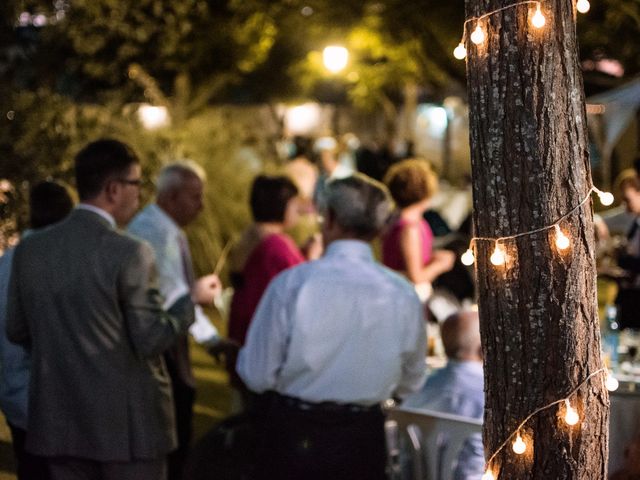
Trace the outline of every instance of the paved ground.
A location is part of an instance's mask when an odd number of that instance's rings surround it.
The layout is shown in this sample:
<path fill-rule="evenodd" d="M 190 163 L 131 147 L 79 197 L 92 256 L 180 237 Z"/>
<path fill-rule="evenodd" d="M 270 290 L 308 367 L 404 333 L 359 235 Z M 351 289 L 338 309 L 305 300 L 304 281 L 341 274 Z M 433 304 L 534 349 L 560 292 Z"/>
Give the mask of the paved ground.
<path fill-rule="evenodd" d="M 215 364 L 209 355 L 202 349 L 196 345 L 192 345 L 192 357 L 194 372 L 197 381 L 198 397 L 196 401 L 194 425 L 195 429 L 195 439 L 200 438 L 218 422 L 228 415 L 230 408 L 230 390 L 227 383 L 227 376 L 224 368 Z M 13 459 L 10 432 L 2 416 L 0 414 L 0 480 L 16 480 L 15 469 Z"/>

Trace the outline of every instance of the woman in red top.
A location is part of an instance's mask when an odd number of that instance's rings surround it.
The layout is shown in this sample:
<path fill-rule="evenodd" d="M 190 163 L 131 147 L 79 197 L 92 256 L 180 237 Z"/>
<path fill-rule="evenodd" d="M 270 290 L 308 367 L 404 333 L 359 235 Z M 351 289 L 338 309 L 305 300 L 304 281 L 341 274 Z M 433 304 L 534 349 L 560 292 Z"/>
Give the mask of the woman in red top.
<path fill-rule="evenodd" d="M 254 312 L 271 279 L 282 271 L 304 261 L 304 257 L 292 239 L 284 232 L 297 221 L 297 201 L 298 189 L 288 177 L 259 175 L 254 181 L 251 192 L 250 203 L 254 222 L 244 233 L 231 255 L 231 281 L 235 291 L 230 308 L 229 337 L 242 347 Z"/>
<path fill-rule="evenodd" d="M 423 217 L 423 213 L 427 210 L 430 200 L 437 190 L 437 178 L 427 162 L 419 159 L 408 159 L 393 165 L 385 176 L 384 181 L 399 209 L 399 218 L 384 236 L 382 250 L 384 265 L 405 274 L 414 285 L 431 284 L 435 278 L 453 267 L 455 256 L 453 252 L 444 250 L 432 251 L 433 235 L 430 227 Z"/>

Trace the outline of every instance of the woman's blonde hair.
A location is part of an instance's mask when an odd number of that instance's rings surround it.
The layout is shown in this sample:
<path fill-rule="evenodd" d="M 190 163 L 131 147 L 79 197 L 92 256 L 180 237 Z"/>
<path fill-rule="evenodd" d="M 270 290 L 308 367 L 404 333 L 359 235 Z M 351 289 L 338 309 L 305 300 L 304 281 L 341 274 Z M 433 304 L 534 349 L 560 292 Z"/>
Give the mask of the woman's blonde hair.
<path fill-rule="evenodd" d="M 384 182 L 387 186 L 394 200 L 400 209 L 411 205 L 432 197 L 437 192 L 438 184 L 438 179 L 436 174 L 427 161 L 415 158 L 401 161 L 390 168 L 384 178 Z"/>

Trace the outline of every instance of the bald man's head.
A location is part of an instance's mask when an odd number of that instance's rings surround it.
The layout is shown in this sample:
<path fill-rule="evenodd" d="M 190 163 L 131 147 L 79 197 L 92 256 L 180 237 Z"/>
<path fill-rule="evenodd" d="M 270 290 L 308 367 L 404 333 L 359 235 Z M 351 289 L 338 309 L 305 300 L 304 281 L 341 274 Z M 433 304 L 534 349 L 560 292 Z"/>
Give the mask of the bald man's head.
<path fill-rule="evenodd" d="M 482 359 L 480 334 L 478 313 L 474 311 L 461 311 L 447 318 L 443 323 L 441 327 L 441 336 L 447 357 L 451 359 L 467 361 L 481 361 Z"/>

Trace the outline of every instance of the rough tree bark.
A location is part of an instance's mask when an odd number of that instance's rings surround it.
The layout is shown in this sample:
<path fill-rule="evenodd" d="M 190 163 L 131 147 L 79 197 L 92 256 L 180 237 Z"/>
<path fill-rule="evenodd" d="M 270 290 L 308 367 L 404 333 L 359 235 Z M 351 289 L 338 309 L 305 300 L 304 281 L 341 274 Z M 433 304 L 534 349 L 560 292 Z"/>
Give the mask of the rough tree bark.
<path fill-rule="evenodd" d="M 574 5 L 571 0 L 542 1 L 547 24 L 539 31 L 529 23 L 536 7 L 532 4 L 512 6 L 483 20 L 486 41 L 478 47 L 467 40 L 467 70 L 470 111 L 475 236 L 492 238 L 511 235 L 550 225 L 579 205 L 591 189 L 583 85 L 577 58 Z M 496 267 L 488 261 L 495 244 L 484 240 L 476 243 L 476 269 L 479 291 L 479 306 L 485 359 L 486 397 L 484 436 L 486 456 L 491 455 L 530 412 L 565 396 L 588 376 L 601 368 L 599 324 L 597 314 L 593 219 L 590 200 L 561 223 L 562 230 L 571 238 L 571 247 L 564 254 L 555 248 L 553 229 L 504 242 L 508 258 L 505 266 Z M 490 465 L 497 479 L 605 479 L 608 450 L 608 398 L 602 373 L 593 377 L 571 400 L 580 415 L 580 422 L 572 428 L 563 422 L 564 405 L 550 408 L 531 418 L 522 432 L 528 448 L 522 456 L 514 454 L 510 441 Z M 515 0 L 466 0 L 467 19 L 513 4 Z M 475 22 L 469 22 L 468 34 L 476 27 Z"/>

